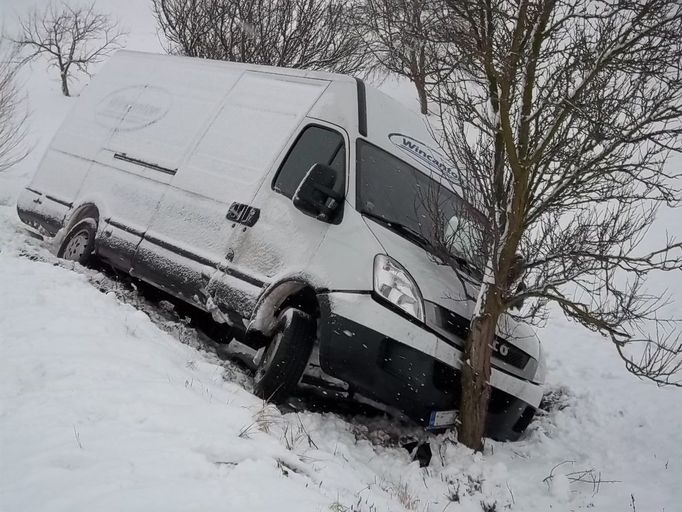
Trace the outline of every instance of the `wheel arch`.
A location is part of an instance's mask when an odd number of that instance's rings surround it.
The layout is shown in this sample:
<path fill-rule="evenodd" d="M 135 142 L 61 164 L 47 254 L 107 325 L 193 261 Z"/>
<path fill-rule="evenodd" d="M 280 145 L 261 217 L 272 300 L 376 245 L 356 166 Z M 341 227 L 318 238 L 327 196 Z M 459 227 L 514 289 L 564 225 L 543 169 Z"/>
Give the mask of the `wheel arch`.
<path fill-rule="evenodd" d="M 98 227 L 99 225 L 100 215 L 100 211 L 94 203 L 88 202 L 75 207 L 65 218 L 63 226 L 56 234 L 52 243 L 55 251 L 60 247 L 64 238 L 75 225 L 82 220 L 89 217 L 94 219 Z"/>
<path fill-rule="evenodd" d="M 320 308 L 315 287 L 308 281 L 302 278 L 287 278 L 272 284 L 262 295 L 257 303 L 248 326 L 248 332 L 260 334 L 266 336 L 271 336 L 277 328 L 278 316 L 281 311 L 288 307 L 294 307 L 303 311 L 315 319 L 319 317 Z"/>
<path fill-rule="evenodd" d="M 68 233 L 73 226 L 85 218 L 93 218 L 99 225 L 100 214 L 99 210 L 95 204 L 88 202 L 76 207 L 69 216 L 65 224 L 64 233 Z"/>

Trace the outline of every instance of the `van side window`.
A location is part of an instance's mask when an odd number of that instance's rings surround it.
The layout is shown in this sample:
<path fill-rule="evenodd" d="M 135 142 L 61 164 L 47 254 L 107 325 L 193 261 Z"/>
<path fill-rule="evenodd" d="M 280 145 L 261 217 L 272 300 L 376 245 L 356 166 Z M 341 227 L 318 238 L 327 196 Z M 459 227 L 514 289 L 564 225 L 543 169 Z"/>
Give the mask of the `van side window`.
<path fill-rule="evenodd" d="M 273 185 L 274 189 L 292 199 L 299 185 L 311 167 L 318 162 L 342 171 L 345 170 L 345 148 L 343 136 L 333 130 L 317 126 L 309 126 L 300 135 L 292 147 L 281 166 L 275 178 Z"/>

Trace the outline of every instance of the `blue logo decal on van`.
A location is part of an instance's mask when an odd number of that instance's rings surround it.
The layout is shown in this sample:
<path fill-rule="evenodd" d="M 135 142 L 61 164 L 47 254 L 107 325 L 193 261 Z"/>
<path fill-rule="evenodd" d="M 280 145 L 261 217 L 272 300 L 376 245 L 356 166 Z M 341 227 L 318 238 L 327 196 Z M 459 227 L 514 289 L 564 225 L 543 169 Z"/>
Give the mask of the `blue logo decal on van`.
<path fill-rule="evenodd" d="M 170 109 L 172 101 L 172 97 L 166 89 L 154 86 L 139 85 L 126 87 L 112 92 L 103 98 L 98 105 L 95 112 L 95 116 L 97 123 L 108 128 L 113 128 L 123 131 L 131 131 L 138 130 L 156 123 L 166 115 Z"/>
<path fill-rule="evenodd" d="M 454 165 L 445 157 L 436 150 L 411 137 L 397 133 L 393 133 L 389 135 L 389 139 L 392 143 L 418 161 L 424 166 L 430 169 L 446 179 L 457 181 L 457 172 Z"/>

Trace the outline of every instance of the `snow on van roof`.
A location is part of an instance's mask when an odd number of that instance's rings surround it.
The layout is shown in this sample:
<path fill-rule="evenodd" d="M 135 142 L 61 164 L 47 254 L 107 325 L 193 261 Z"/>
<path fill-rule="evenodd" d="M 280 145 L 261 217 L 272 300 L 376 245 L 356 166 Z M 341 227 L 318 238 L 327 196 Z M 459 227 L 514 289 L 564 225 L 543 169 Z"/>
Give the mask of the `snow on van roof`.
<path fill-rule="evenodd" d="M 367 137 L 372 142 L 424 172 L 444 179 L 447 184 L 452 185 L 456 184 L 457 170 L 455 165 L 443 154 L 433 136 L 426 117 L 412 110 L 399 101 L 374 87 L 365 85 L 367 129 Z M 126 50 L 120 50 L 112 58 L 116 60 L 132 60 L 149 64 L 163 69 L 165 62 L 170 68 L 174 65 L 189 65 L 196 70 L 199 66 L 206 77 L 210 75 L 210 68 L 219 71 L 253 71 L 285 76 L 342 83 L 356 87 L 357 79 L 347 75 L 326 72 L 244 63 Z M 363 107 L 356 102 L 349 108 L 354 112 Z"/>
<path fill-rule="evenodd" d="M 128 50 L 119 50 L 111 58 L 121 57 L 146 58 L 157 62 L 162 60 L 168 62 L 186 62 L 190 61 L 195 64 L 200 63 L 206 66 L 212 66 L 218 68 L 228 68 L 245 70 L 266 72 L 276 74 L 332 81 L 351 82 L 355 82 L 355 78 L 348 75 L 303 69 L 279 67 L 275 66 L 245 63 L 209 59 L 198 57 L 192 57 Z"/>

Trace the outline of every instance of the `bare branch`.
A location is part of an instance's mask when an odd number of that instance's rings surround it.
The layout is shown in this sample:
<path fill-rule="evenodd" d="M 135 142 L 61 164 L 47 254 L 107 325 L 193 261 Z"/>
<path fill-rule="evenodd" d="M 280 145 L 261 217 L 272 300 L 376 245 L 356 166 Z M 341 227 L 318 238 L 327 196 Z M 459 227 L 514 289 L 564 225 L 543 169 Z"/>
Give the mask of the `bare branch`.
<path fill-rule="evenodd" d="M 367 65 L 362 45 L 349 21 L 351 16 L 351 4 L 343 0 L 280 0 L 276 2 L 243 0 L 232 1 L 218 0 L 153 0 L 154 11 L 160 28 L 169 43 L 168 51 L 189 56 L 249 63 L 350 73 L 364 69 Z"/>
<path fill-rule="evenodd" d="M 453 186 L 461 187 L 464 198 L 487 216 L 485 240 L 487 260 L 465 354 L 473 369 L 468 375 L 476 385 L 463 384 L 463 401 L 485 401 L 485 386 L 479 385 L 489 370 L 489 353 L 485 349 L 498 325 L 511 316 L 521 322 L 543 323 L 552 304 L 571 319 L 609 339 L 630 372 L 661 385 L 679 386 L 682 366 L 678 320 L 664 315 L 670 296 L 646 292 L 647 277 L 656 272 L 682 271 L 682 241 L 671 238 L 657 248 L 645 250 L 642 244 L 661 207 L 678 207 L 682 200 L 682 170 L 670 165 L 669 155 L 682 152 L 682 5 L 676 0 L 609 1 L 547 0 L 527 1 L 447 0 L 439 41 L 449 41 L 441 58 L 454 66 L 437 66 L 442 70 L 429 94 L 440 104 L 440 127 L 433 132 L 460 172 Z M 464 428 L 467 445 L 477 447 L 475 431 Z M 480 414 L 472 420 L 480 425 Z"/>
<path fill-rule="evenodd" d="M 4 171 L 22 160 L 27 154 L 23 144 L 26 133 L 27 112 L 23 105 L 24 98 L 20 94 L 17 85 L 17 76 L 18 66 L 16 62 L 16 49 L 8 48 L 4 40 L 0 38 L 0 172 Z"/>
<path fill-rule="evenodd" d="M 65 96 L 70 96 L 69 86 L 74 68 L 90 77 L 90 67 L 99 63 L 112 52 L 122 47 L 126 34 L 117 22 L 107 15 L 95 12 L 94 4 L 76 7 L 56 0 L 41 9 L 35 7 L 26 17 L 21 19 L 19 35 L 11 39 L 25 52 L 21 62 L 28 62 L 42 55 L 47 59 L 48 65 L 58 70 L 62 87 L 62 91 Z"/>

